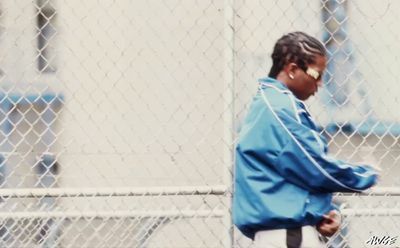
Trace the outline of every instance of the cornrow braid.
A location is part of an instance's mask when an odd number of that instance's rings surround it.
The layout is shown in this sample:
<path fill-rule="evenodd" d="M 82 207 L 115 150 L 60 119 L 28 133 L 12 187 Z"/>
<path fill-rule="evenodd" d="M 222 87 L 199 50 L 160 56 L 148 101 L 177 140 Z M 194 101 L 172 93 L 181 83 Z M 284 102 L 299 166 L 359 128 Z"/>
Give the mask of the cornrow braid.
<path fill-rule="evenodd" d="M 301 69 L 306 70 L 308 64 L 311 64 L 315 62 L 315 56 L 317 55 L 326 56 L 326 51 L 324 45 L 319 41 L 315 38 L 310 36 L 303 32 L 291 32 L 281 37 L 276 43 L 271 57 L 273 62 L 272 66 L 269 73 L 269 77 L 276 78 L 285 65 L 292 62 L 297 64 Z"/>

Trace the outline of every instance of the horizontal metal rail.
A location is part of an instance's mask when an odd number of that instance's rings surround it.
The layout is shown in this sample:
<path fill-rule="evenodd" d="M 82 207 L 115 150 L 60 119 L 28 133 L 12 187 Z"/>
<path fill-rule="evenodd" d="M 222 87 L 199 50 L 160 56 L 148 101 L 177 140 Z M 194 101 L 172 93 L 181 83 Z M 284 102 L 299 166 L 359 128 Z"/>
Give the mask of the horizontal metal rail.
<path fill-rule="evenodd" d="M 228 192 L 227 186 L 223 185 L 217 185 L 213 186 L 186 186 L 174 187 L 176 186 L 168 187 L 118 187 L 96 188 L 27 188 L 5 189 L 0 189 L 0 197 L 5 198 L 21 198 L 44 197 L 99 197 L 122 196 L 167 196 L 190 195 L 222 195 Z"/>
<path fill-rule="evenodd" d="M 0 219 L 44 219 L 48 218 L 71 219 L 79 219 L 83 218 L 87 219 L 98 218 L 102 218 L 106 219 L 111 218 L 156 218 L 160 217 L 165 218 L 207 218 L 211 217 L 218 218 L 223 217 L 227 212 L 220 209 L 213 209 L 211 210 L 168 210 L 146 211 L 77 211 L 36 211 L 30 212 L 26 211 L 18 212 L 0 212 Z"/>
<path fill-rule="evenodd" d="M 30 188 L 0 189 L 0 197 L 5 198 L 21 198 L 44 197 L 98 197 L 121 196 L 168 196 L 191 195 L 223 195 L 229 193 L 227 185 L 214 185 L 210 186 L 180 186 L 158 187 L 115 187 L 93 188 Z M 340 196 L 352 196 L 356 195 L 363 196 L 400 196 L 400 187 L 376 187 L 360 193 L 341 193 Z"/>
<path fill-rule="evenodd" d="M 400 187 L 374 187 L 370 189 L 358 194 L 364 196 L 400 196 Z"/>
<path fill-rule="evenodd" d="M 30 212 L 26 211 L 16 212 L 0 212 L 0 219 L 44 219 L 48 218 L 61 219 L 105 219 L 114 218 L 118 219 L 127 218 L 168 218 L 172 219 L 181 218 L 220 218 L 226 215 L 227 212 L 222 209 L 215 209 L 211 210 L 168 210 L 146 211 L 68 211 L 34 211 Z M 345 216 L 353 217 L 398 216 L 400 216 L 400 209 L 376 208 L 350 209 L 342 209 L 341 214 Z"/>
<path fill-rule="evenodd" d="M 400 216 L 400 209 L 396 209 L 392 208 L 391 209 L 385 208 L 368 208 L 358 209 L 360 208 L 354 209 L 350 208 L 348 209 L 344 209 L 340 210 L 341 214 L 345 216 L 359 217 L 363 217 L 386 216 L 391 216 L 389 217 L 396 216 Z"/>
<path fill-rule="evenodd" d="M 224 195 L 228 193 L 228 187 L 224 185 L 215 185 L 213 186 L 191 186 L 169 187 L 136 187 L 92 188 L 32 188 L 10 189 L 0 189 L 0 197 L 5 198 L 61 197 L 94 197 L 127 196 L 165 196 L 210 195 Z M 173 210 L 145 211 L 66 211 L 43 211 L 21 212 L 0 212 L 0 219 L 19 219 L 56 218 L 69 219 L 92 218 L 154 218 L 158 217 L 177 218 L 210 217 L 222 217 L 227 212 L 221 209 L 216 210 Z M 400 216 L 400 209 L 369 208 L 363 209 L 345 209 L 341 210 L 342 214 L 346 216 Z M 400 196 L 400 187 L 375 187 L 367 191 L 359 193 L 346 193 L 341 196 Z"/>

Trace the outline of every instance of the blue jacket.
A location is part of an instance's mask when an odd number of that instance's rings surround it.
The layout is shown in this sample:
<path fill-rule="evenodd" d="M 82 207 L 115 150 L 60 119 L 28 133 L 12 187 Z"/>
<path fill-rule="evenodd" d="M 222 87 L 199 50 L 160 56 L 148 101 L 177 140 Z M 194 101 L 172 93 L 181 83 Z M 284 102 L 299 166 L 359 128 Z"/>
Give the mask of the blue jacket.
<path fill-rule="evenodd" d="M 254 238 L 254 233 L 260 230 L 291 228 L 316 224 L 321 220 L 323 215 L 333 209 L 332 202 L 332 192 L 357 192 L 369 188 L 376 182 L 377 176 L 375 171 L 367 165 L 361 166 L 355 165 L 330 157 L 327 153 L 327 144 L 324 138 L 319 133 L 316 126 L 303 102 L 297 99 L 283 83 L 271 78 L 260 79 L 260 86 L 259 90 L 254 98 L 248 114 L 241 129 L 236 149 L 235 186 L 233 209 L 233 216 L 235 224 L 243 234 L 250 238 Z"/>

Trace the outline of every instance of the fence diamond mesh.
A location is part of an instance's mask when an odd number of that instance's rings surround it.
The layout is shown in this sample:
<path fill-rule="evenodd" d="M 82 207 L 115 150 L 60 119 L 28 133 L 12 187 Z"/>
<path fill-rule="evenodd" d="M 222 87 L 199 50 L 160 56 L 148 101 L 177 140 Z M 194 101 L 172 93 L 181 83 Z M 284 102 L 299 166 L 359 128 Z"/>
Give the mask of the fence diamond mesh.
<path fill-rule="evenodd" d="M 329 59 L 322 91 L 307 103 L 329 142 L 331 154 L 354 162 L 367 159 L 383 168 L 378 187 L 364 194 L 337 194 L 335 200 L 345 216 L 341 231 L 327 241 L 327 247 L 369 247 L 371 237 L 388 237 L 396 239 L 398 235 L 400 182 L 398 178 L 400 153 L 399 145 L 400 125 L 397 68 L 400 56 L 398 18 L 400 3 L 392 0 L 372 1 L 316 0 L 312 1 L 200 0 L 118 0 L 2 0 L 0 6 L 0 247 L 252 247 L 252 243 L 234 228 L 231 219 L 232 174 L 235 139 L 249 103 L 257 88 L 257 79 L 266 75 L 271 62 L 269 58 L 274 42 L 285 32 L 301 30 L 320 38 L 328 49 Z"/>

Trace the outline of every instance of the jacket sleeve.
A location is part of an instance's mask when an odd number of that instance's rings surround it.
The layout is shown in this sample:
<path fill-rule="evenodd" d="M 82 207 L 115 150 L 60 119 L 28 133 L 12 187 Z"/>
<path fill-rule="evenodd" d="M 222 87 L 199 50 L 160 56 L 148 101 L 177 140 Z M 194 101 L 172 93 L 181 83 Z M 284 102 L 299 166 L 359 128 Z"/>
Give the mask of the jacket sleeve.
<path fill-rule="evenodd" d="M 277 158 L 275 163 L 276 169 L 282 177 L 291 182 L 312 191 L 325 192 L 356 192 L 364 190 L 374 185 L 377 179 L 377 172 L 367 165 L 353 165 L 337 159 L 330 157 L 327 153 L 326 145 L 317 132 L 307 126 L 302 124 L 299 120 L 293 117 L 293 114 L 286 111 L 283 110 L 279 111 L 272 111 L 278 126 L 284 129 L 287 136 L 286 143 Z"/>

